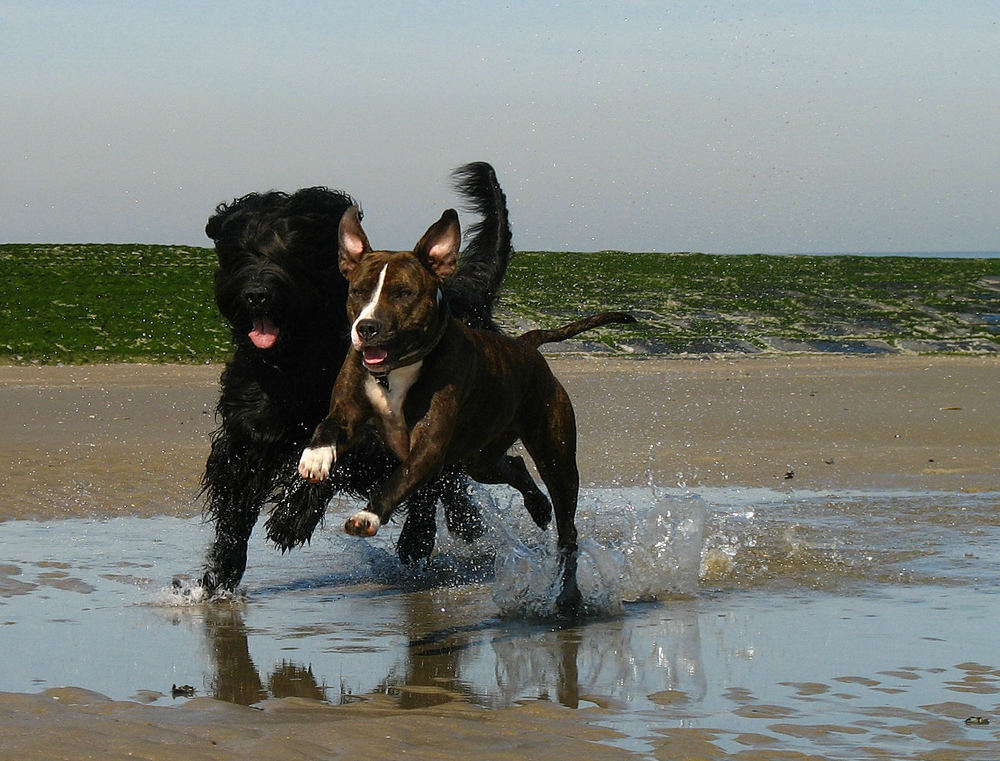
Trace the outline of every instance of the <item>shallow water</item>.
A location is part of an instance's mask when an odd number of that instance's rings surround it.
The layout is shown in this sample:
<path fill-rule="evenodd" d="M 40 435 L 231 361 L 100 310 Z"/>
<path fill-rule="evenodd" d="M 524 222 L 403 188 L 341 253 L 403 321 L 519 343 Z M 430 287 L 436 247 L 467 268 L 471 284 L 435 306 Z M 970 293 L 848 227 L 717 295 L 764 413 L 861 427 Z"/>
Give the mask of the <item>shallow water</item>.
<path fill-rule="evenodd" d="M 0 691 L 36 692 L 61 685 L 81 686 L 115 698 L 162 704 L 183 703 L 174 685 L 243 705 L 293 695 L 343 704 L 383 694 L 402 707 L 417 708 L 460 699 L 491 709 L 543 698 L 571 709 L 600 706 L 600 722 L 622 733 L 620 747 L 654 757 L 668 741 L 708 755 L 779 748 L 848 759 L 879 754 L 901 759 L 941 748 L 965 758 L 988 758 L 985 748 L 1000 739 L 1000 654 L 997 647 L 1000 558 L 1000 493 L 813 492 L 772 490 L 631 488 L 585 490 L 578 520 L 584 540 L 580 579 L 592 616 L 571 626 L 549 617 L 554 569 L 549 536 L 539 533 L 501 491 L 483 502 L 491 532 L 472 548 L 441 534 L 436 557 L 414 570 L 401 567 L 391 552 L 398 529 L 390 525 L 372 542 L 339 533 L 340 505 L 309 547 L 282 556 L 255 537 L 241 595 L 229 601 L 198 602 L 198 588 L 178 591 L 170 583 L 174 574 L 194 573 L 212 531 L 198 520 L 159 518 L 0 522 L 0 646 L 6 654 Z M 965 724 L 970 716 L 985 716 L 991 724 Z"/>

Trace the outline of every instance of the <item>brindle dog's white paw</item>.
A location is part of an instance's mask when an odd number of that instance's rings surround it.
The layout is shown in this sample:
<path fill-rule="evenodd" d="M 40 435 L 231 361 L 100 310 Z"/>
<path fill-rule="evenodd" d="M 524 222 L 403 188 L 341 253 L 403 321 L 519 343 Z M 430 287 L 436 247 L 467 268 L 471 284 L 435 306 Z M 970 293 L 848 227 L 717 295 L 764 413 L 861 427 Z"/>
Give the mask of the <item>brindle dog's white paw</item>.
<path fill-rule="evenodd" d="M 352 535 L 364 537 L 371 537 L 376 534 L 381 524 L 379 517 L 370 511 L 360 511 L 349 517 L 345 524 L 345 532 Z"/>
<path fill-rule="evenodd" d="M 301 456 L 298 468 L 298 472 L 302 478 L 315 483 L 323 481 L 329 476 L 335 457 L 334 447 L 324 446 L 313 448 L 306 448 Z"/>

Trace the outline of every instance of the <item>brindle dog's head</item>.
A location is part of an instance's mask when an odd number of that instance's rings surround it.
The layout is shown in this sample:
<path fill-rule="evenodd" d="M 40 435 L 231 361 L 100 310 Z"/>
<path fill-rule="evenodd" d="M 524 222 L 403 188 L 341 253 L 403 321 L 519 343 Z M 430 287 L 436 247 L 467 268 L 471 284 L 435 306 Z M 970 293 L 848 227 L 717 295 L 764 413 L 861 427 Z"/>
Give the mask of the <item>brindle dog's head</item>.
<path fill-rule="evenodd" d="M 340 270 L 349 281 L 347 312 L 351 327 L 352 346 L 361 354 L 366 369 L 380 375 L 418 360 L 433 348 L 442 331 L 446 312 L 442 307 L 442 284 L 456 269 L 461 238 L 458 214 L 452 209 L 445 211 L 440 219 L 429 228 L 412 251 L 377 251 L 372 249 L 361 225 L 356 207 L 351 207 L 342 217 L 338 233 Z"/>

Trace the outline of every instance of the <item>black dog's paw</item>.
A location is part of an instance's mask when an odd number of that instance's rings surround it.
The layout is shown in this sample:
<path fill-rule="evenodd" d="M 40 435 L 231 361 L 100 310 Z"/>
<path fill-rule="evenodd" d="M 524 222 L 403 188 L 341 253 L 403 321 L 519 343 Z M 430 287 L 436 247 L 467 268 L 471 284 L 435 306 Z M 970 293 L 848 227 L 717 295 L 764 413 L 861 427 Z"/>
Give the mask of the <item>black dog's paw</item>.
<path fill-rule="evenodd" d="M 325 516 L 325 508 L 311 508 L 297 512 L 287 505 L 283 506 L 279 505 L 272 512 L 265 523 L 268 539 L 273 543 L 283 552 L 307 543 Z"/>
<path fill-rule="evenodd" d="M 171 581 L 170 591 L 171 597 L 168 604 L 177 605 L 197 604 L 209 601 L 214 595 L 216 590 L 205 585 L 203 579 L 193 579 L 186 575 L 175 575 Z"/>
<path fill-rule="evenodd" d="M 268 538 L 283 552 L 307 543 L 325 516 L 327 504 L 334 490 L 329 482 L 314 484 L 298 481 L 282 493 L 268 517 L 265 526 Z"/>
<path fill-rule="evenodd" d="M 397 543 L 397 554 L 403 564 L 412 565 L 430 556 L 434 548 L 436 536 L 436 524 L 434 512 L 430 511 L 411 509 L 407 516 Z"/>
<path fill-rule="evenodd" d="M 192 580 L 188 575 L 175 575 L 171 581 L 171 587 L 174 593 L 188 597 L 192 596 L 195 590 L 205 590 L 211 592 L 206 586 L 204 579 Z"/>
<path fill-rule="evenodd" d="M 486 532 L 486 525 L 481 516 L 478 505 L 471 501 L 463 489 L 447 494 L 442 494 L 442 502 L 444 503 L 446 524 L 449 532 L 459 537 L 468 543 L 471 543 L 483 536 Z"/>

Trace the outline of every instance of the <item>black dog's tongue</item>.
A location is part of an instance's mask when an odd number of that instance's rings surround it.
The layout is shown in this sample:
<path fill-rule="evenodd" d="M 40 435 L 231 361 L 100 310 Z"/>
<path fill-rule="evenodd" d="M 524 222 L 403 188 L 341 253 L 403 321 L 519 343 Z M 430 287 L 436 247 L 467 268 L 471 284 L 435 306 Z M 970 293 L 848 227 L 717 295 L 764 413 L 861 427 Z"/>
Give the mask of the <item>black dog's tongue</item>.
<path fill-rule="evenodd" d="M 254 319 L 253 328 L 248 335 L 254 346 L 260 349 L 269 349 L 273 347 L 278 338 L 279 330 L 275 324 L 266 318 Z"/>

